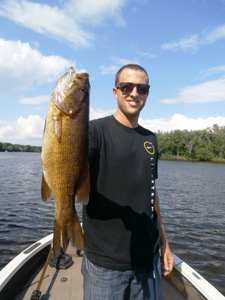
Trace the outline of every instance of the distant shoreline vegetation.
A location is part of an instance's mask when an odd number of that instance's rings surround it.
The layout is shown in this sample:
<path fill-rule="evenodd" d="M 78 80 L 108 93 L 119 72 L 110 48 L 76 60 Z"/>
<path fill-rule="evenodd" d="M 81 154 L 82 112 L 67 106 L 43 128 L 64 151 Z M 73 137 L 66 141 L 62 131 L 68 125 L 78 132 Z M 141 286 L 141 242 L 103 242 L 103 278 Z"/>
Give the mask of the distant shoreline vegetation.
<path fill-rule="evenodd" d="M 192 131 L 184 130 L 176 130 L 169 132 L 164 132 L 158 131 L 156 134 L 158 141 L 159 159 L 170 160 L 195 161 L 203 161 L 225 163 L 225 127 L 220 127 L 217 125 L 212 126 L 214 127 L 201 130 Z M 0 143 L 0 152 L 41 152 L 41 147 L 37 146 L 23 145 L 7 143 Z"/>
<path fill-rule="evenodd" d="M 17 144 L 5 143 L 1 143 L 0 141 L 0 152 L 41 152 L 41 148 L 42 147 L 38 146 L 23 145 Z"/>
<path fill-rule="evenodd" d="M 184 130 L 176 130 L 169 132 L 162 132 L 158 131 L 156 134 L 158 141 L 159 155 L 159 159 L 172 160 L 203 161 L 225 163 L 225 127 L 220 127 L 215 124 L 212 128 L 208 128 L 203 130 L 190 131 Z"/>

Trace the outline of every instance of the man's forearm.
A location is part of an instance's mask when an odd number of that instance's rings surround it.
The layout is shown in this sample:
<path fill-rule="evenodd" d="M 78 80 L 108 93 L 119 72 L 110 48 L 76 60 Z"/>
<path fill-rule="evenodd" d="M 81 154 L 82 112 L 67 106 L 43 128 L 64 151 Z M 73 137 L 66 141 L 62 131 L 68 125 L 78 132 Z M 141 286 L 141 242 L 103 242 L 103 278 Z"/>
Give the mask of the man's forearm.
<path fill-rule="evenodd" d="M 165 231 L 161 216 L 160 212 L 159 199 L 157 190 L 156 189 L 155 205 L 155 209 L 160 223 L 161 229 L 160 246 L 167 246 L 165 245 L 169 243 L 168 242 Z"/>
<path fill-rule="evenodd" d="M 159 200 L 157 191 L 156 190 L 155 207 L 156 213 L 157 213 L 161 228 L 160 246 L 161 252 L 161 264 L 162 268 L 165 272 L 164 273 L 165 276 L 169 274 L 172 271 L 174 263 L 174 258 L 170 249 L 169 245 L 164 228 L 160 212 Z"/>

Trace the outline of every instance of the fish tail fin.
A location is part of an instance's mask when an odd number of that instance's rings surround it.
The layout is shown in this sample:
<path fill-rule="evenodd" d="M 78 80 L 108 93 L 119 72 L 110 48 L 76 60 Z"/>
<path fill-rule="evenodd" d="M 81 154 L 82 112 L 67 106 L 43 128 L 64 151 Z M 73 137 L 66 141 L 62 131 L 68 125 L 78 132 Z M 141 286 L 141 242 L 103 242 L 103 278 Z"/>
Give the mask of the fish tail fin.
<path fill-rule="evenodd" d="M 44 175 L 43 173 L 42 177 L 41 192 L 42 200 L 45 202 L 51 198 L 52 192 L 48 185 L 44 176 Z"/>
<path fill-rule="evenodd" d="M 74 215 L 69 221 L 68 221 L 62 224 L 62 220 L 55 217 L 54 224 L 54 228 L 53 247 L 55 256 L 56 256 L 60 255 L 61 251 L 61 238 L 62 240 L 62 248 L 64 253 L 65 253 L 69 243 L 70 239 L 74 247 L 75 245 L 77 249 L 82 250 L 84 249 L 84 238 L 83 234 L 78 217 L 76 211 Z"/>
<path fill-rule="evenodd" d="M 57 257 L 59 255 L 61 251 L 60 244 L 61 231 L 61 227 L 58 221 L 55 218 L 54 223 L 54 228 L 53 245 L 54 253 Z"/>
<path fill-rule="evenodd" d="M 67 225 L 63 225 L 62 228 L 62 242 L 63 250 L 65 253 L 68 246 L 69 242 L 69 239 L 67 231 Z"/>
<path fill-rule="evenodd" d="M 69 237 L 74 247 L 75 245 L 77 249 L 82 250 L 84 249 L 84 239 L 83 232 L 81 228 L 79 220 L 76 211 L 75 214 L 73 218 L 70 221 L 67 226 L 68 230 Z"/>
<path fill-rule="evenodd" d="M 87 164 L 83 170 L 82 174 L 78 183 L 76 190 L 77 201 L 86 205 L 88 203 L 90 190 L 90 178 L 89 169 L 89 165 Z"/>

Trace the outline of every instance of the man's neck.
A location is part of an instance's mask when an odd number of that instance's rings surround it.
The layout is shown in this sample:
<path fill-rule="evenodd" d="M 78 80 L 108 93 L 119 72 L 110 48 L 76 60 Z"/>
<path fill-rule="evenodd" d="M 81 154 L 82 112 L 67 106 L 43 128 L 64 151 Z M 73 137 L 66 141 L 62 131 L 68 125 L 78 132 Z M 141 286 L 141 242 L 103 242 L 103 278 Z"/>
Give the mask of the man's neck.
<path fill-rule="evenodd" d="M 120 113 L 119 114 L 117 110 L 116 113 L 114 115 L 115 119 L 122 124 L 127 127 L 133 128 L 137 128 L 138 126 L 138 116 L 127 117 L 127 116 Z"/>

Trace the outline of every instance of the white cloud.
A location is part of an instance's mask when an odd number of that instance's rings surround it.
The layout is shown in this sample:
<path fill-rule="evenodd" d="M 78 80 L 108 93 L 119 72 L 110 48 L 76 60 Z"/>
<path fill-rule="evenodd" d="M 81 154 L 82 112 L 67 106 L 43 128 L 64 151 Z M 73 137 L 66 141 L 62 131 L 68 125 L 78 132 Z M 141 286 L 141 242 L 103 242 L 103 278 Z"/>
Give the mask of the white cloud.
<path fill-rule="evenodd" d="M 171 50 L 175 51 L 180 50 L 189 51 L 194 54 L 195 53 L 196 53 L 201 46 L 206 46 L 204 45 L 212 44 L 221 39 L 225 38 L 225 24 L 222 25 L 215 28 L 210 31 L 204 31 L 199 34 L 195 34 L 191 35 L 188 37 L 182 38 L 177 41 L 172 42 L 163 44 L 161 47 L 164 50 Z"/>
<path fill-rule="evenodd" d="M 19 102 L 23 104 L 38 104 L 42 103 L 49 102 L 50 99 L 50 95 L 44 95 L 40 96 L 34 97 L 29 97 L 20 99 L 20 101 Z"/>
<path fill-rule="evenodd" d="M 220 26 L 219 26 L 211 31 L 207 34 L 206 35 L 204 42 L 206 44 L 211 44 L 223 38 L 225 38 L 225 24 L 224 24 Z"/>
<path fill-rule="evenodd" d="M 198 35 L 192 35 L 189 37 L 180 39 L 179 41 L 168 43 L 162 45 L 161 48 L 165 50 L 175 50 L 173 51 L 180 50 L 185 50 L 190 51 L 194 53 L 196 52 L 199 46 L 199 39 Z"/>
<path fill-rule="evenodd" d="M 125 4 L 126 4 L 127 0 L 97 0 L 99 1 L 87 0 L 78 1 L 76 0 L 72 0 L 65 2 L 64 8 L 68 14 L 75 14 L 77 20 L 81 23 L 86 23 L 95 25 L 103 23 L 106 19 L 112 19 L 115 25 L 124 27 L 126 24 L 122 16 L 121 10 Z"/>
<path fill-rule="evenodd" d="M 147 51 L 143 51 L 137 50 L 138 54 L 144 57 L 151 58 L 152 58 L 152 59 L 157 57 L 157 55 L 153 53 L 153 50 L 151 49 Z"/>
<path fill-rule="evenodd" d="M 105 111 L 101 109 L 97 109 L 97 110 L 92 108 L 91 106 L 90 109 L 90 120 L 101 118 L 105 117 L 109 115 L 111 115 L 115 113 L 115 109 L 107 111 Z"/>
<path fill-rule="evenodd" d="M 71 16 L 67 14 L 62 10 L 55 6 L 54 7 L 44 4 L 37 3 L 24 0 L 5 0 L 0 6 L 0 15 L 4 16 L 10 19 L 23 26 L 33 30 L 41 34 L 48 35 L 52 36 L 53 38 L 66 40 L 71 43 L 76 47 L 85 47 L 89 46 L 89 43 L 92 38 L 92 34 L 86 31 L 86 33 L 75 21 L 73 16 L 74 10 Z"/>
<path fill-rule="evenodd" d="M 31 115 L 26 118 L 22 117 L 22 116 L 18 118 L 15 122 L 13 122 L 6 124 L 1 127 L 0 128 L 0 139 L 2 142 L 6 142 L 17 143 L 25 144 L 29 143 L 31 145 L 41 145 L 43 134 L 44 122 L 39 115 Z"/>
<path fill-rule="evenodd" d="M 60 40 L 65 40 L 77 48 L 89 47 L 94 38 L 94 34 L 83 28 L 87 24 L 95 25 L 102 24 L 108 24 L 104 21 L 111 19 L 116 26 L 124 27 L 126 24 L 122 16 L 122 9 L 128 0 L 100 0 L 96 1 L 90 0 L 84 0 L 80 1 L 74 0 L 68 0 L 61 3 L 61 8 L 54 6 L 50 6 L 46 4 L 42 4 L 37 2 L 32 2 L 24 0 L 4 0 L 0 5 L 0 15 L 1 15 L 17 23 L 38 33 Z"/>
<path fill-rule="evenodd" d="M 102 65 L 100 66 L 101 74 L 104 75 L 115 74 L 118 70 L 119 69 L 118 65 L 112 65 L 108 66 Z"/>
<path fill-rule="evenodd" d="M 180 89 L 178 94 L 175 98 L 171 98 L 163 99 L 160 101 L 167 104 L 186 103 L 205 103 L 214 102 L 225 101 L 225 78 L 220 78 L 222 79 L 208 81 L 197 85 L 190 86 Z"/>
<path fill-rule="evenodd" d="M 8 142 L 16 144 L 27 144 L 32 145 L 41 146 L 43 137 L 44 120 L 38 115 L 31 115 L 26 118 L 20 117 L 14 122 L 6 122 L 0 121 L 0 138 L 1 142 Z M 154 132 L 160 131 L 167 132 L 178 129 L 181 130 L 200 130 L 205 129 L 209 127 L 211 128 L 214 124 L 218 124 L 219 127 L 225 126 L 225 117 L 219 116 L 215 117 L 201 118 L 187 118 L 186 116 L 178 114 L 174 114 L 171 118 L 166 118 L 147 120 L 149 119 L 144 120 L 141 117 L 139 121 L 142 126 Z M 105 111 L 100 109 L 96 109 L 90 108 L 90 120 L 101 118 L 110 115 L 114 114 L 115 110 Z"/>
<path fill-rule="evenodd" d="M 19 117 L 16 121 L 12 122 L 0 120 L 0 142 L 8 142 L 16 144 L 27 144 L 40 146 L 42 144 L 44 125 L 45 121 L 38 115 L 30 115 L 27 117 Z M 101 118 L 112 114 L 116 111 L 114 110 L 105 111 L 100 109 L 94 109 L 90 106 L 90 120 Z"/>
<path fill-rule="evenodd" d="M 137 64 L 139 63 L 137 59 L 133 59 L 121 58 L 114 56 L 110 58 L 113 63 L 115 64 L 107 66 L 103 65 L 100 66 L 101 74 L 104 75 L 112 74 L 115 75 L 115 74 L 119 69 L 121 67 L 127 64 L 132 64 L 130 63 Z"/>
<path fill-rule="evenodd" d="M 8 137 L 10 136 L 10 135 L 13 131 L 13 127 L 10 125 L 4 125 L 6 126 L 2 126 L 0 129 L 0 139 L 3 140 Z"/>
<path fill-rule="evenodd" d="M 111 59 L 112 61 L 118 65 L 122 65 L 121 66 L 132 63 L 134 64 L 138 64 L 138 62 L 139 64 L 138 59 L 134 59 L 120 58 L 116 56 L 112 56 Z"/>
<path fill-rule="evenodd" d="M 187 118 L 186 116 L 178 114 L 174 114 L 170 119 L 162 119 L 164 118 L 158 119 L 146 120 L 140 119 L 140 124 L 144 127 L 145 127 L 154 132 L 160 131 L 165 132 L 170 132 L 170 131 L 179 129 L 180 130 L 201 130 L 205 129 L 209 127 L 211 128 L 214 124 L 216 124 L 221 127 L 225 125 L 225 117 L 219 116 L 215 117 L 201 118 Z"/>
<path fill-rule="evenodd" d="M 18 135 L 19 138 L 25 138 L 29 137 L 36 138 L 42 138 L 43 134 L 44 124 L 44 122 L 39 115 L 31 115 L 26 118 L 22 117 L 19 117 L 16 122 L 16 131 Z"/>
<path fill-rule="evenodd" d="M 40 85 L 47 82 L 54 82 L 61 76 L 63 72 L 67 71 L 70 66 L 75 66 L 73 62 L 58 56 L 46 56 L 42 55 L 39 51 L 30 47 L 29 43 L 23 43 L 20 41 L 11 41 L 0 39 L 0 54 L 1 52 L 0 61 L 0 94 L 7 94 L 11 93 L 15 91 L 21 91 L 26 90 L 32 87 L 36 83 Z"/>
<path fill-rule="evenodd" d="M 200 78 L 204 78 L 214 75 L 218 74 L 223 73 L 225 74 L 225 65 L 220 65 L 222 66 L 213 67 L 206 70 L 200 72 Z"/>

